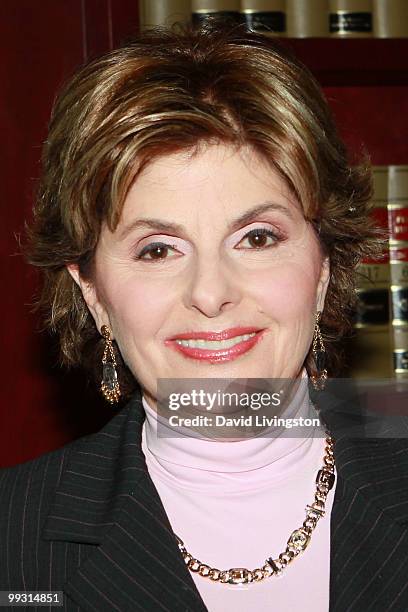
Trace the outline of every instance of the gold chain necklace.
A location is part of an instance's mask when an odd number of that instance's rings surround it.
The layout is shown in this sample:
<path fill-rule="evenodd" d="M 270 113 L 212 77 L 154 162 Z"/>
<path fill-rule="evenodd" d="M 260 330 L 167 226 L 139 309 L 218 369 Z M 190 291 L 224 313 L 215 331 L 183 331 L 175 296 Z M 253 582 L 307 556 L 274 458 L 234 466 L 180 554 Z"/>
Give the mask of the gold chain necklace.
<path fill-rule="evenodd" d="M 317 473 L 315 498 L 313 504 L 306 506 L 306 518 L 301 527 L 292 532 L 288 540 L 285 551 L 280 554 L 277 559 L 267 558 L 263 567 L 251 570 L 244 568 L 231 568 L 227 570 L 221 570 L 208 566 L 192 556 L 186 549 L 182 540 L 176 535 L 178 545 L 184 560 L 189 570 L 213 581 L 237 585 L 245 583 L 258 582 L 273 575 L 277 575 L 300 553 L 305 550 L 310 541 L 311 535 L 315 528 L 319 519 L 325 515 L 325 505 L 328 493 L 332 489 L 335 479 L 334 468 L 333 439 L 326 431 L 326 442 L 323 466 Z"/>

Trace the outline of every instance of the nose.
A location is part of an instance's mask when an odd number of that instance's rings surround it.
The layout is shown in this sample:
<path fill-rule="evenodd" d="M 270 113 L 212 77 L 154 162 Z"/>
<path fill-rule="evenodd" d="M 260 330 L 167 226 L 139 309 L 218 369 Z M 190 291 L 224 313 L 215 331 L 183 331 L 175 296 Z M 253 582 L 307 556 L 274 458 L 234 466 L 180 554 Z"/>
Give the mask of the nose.
<path fill-rule="evenodd" d="M 192 277 L 187 289 L 186 296 L 186 307 L 198 310 L 207 317 L 213 318 L 221 313 L 230 309 L 239 303 L 242 297 L 242 292 L 240 288 L 238 276 L 231 266 L 221 260 L 218 256 L 213 256 L 211 260 L 199 261 L 192 273 Z"/>

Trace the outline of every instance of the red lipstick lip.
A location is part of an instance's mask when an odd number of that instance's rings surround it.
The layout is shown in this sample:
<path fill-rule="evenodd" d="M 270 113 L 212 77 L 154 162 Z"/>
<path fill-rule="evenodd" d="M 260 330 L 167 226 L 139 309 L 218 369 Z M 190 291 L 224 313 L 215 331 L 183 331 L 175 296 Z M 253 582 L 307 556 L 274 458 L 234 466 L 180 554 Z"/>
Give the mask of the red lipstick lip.
<path fill-rule="evenodd" d="M 263 336 L 264 328 L 249 339 L 242 341 L 228 348 L 220 349 L 210 349 L 187 347 L 183 346 L 176 342 L 176 339 L 184 339 L 177 336 L 175 340 L 166 340 L 165 344 L 182 355 L 186 358 L 192 359 L 200 361 L 205 361 L 212 364 L 231 361 L 243 354 L 246 353 L 260 341 Z M 191 335 L 187 337 L 191 340 Z M 245 332 L 249 334 L 253 332 Z"/>
<path fill-rule="evenodd" d="M 164 342 L 173 341 L 178 339 L 183 340 L 194 340 L 198 339 L 219 341 L 222 340 L 226 340 L 238 336 L 262 331 L 262 328 L 250 327 L 235 327 L 224 330 L 220 332 L 191 332 L 181 333 L 173 336 Z"/>

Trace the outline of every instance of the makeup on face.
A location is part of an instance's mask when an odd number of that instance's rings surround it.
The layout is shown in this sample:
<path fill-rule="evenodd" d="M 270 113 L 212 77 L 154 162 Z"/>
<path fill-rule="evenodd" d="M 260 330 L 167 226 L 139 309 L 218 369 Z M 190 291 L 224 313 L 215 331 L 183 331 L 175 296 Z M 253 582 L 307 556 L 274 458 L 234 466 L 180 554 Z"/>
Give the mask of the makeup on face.
<path fill-rule="evenodd" d="M 183 152 L 161 157 L 146 167 L 129 190 L 117 228 L 112 232 L 104 226 L 96 252 L 94 293 L 90 300 L 97 325 L 108 324 L 125 361 L 143 388 L 147 399 L 154 403 L 158 378 L 230 377 L 235 378 L 280 378 L 297 376 L 302 368 L 312 340 L 315 311 L 323 305 L 329 275 L 328 262 L 323 260 L 316 233 L 304 217 L 301 207 L 280 175 L 251 149 L 236 150 L 226 145 L 210 145 L 194 158 Z"/>

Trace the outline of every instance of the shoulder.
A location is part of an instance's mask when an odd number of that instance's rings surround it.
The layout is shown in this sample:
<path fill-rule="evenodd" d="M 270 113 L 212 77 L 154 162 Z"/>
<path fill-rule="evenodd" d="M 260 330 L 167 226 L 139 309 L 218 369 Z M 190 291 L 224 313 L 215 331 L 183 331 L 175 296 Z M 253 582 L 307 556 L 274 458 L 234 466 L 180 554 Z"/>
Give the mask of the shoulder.
<path fill-rule="evenodd" d="M 13 528 L 18 529 L 23 523 L 26 527 L 33 518 L 38 523 L 42 522 L 60 485 L 65 478 L 75 478 L 74 472 L 69 471 L 87 471 L 88 466 L 96 478 L 98 470 L 110 465 L 114 479 L 115 459 L 120 450 L 123 433 L 127 425 L 131 403 L 129 403 L 99 430 L 93 433 L 80 437 L 57 449 L 43 454 L 32 460 L 6 468 L 0 469 L 0 542 L 1 535 L 9 532 Z M 101 465 L 100 456 L 107 455 Z M 86 448 L 86 459 L 83 455 Z"/>
<path fill-rule="evenodd" d="M 18 519 L 23 512 L 25 516 L 41 506 L 46 506 L 58 484 L 71 452 L 84 440 L 90 436 L 84 436 L 69 443 L 55 450 L 46 453 L 32 460 L 9 467 L 0 469 L 0 533 Z"/>
<path fill-rule="evenodd" d="M 70 558 L 72 567 L 79 561 L 78 552 L 74 551 L 75 545 L 48 541 L 42 537 L 42 531 L 50 511 L 60 481 L 66 471 L 71 454 L 83 440 L 90 436 L 84 436 L 60 448 L 44 454 L 33 460 L 0 470 L 0 590 L 52 590 L 51 583 L 59 591 L 65 578 L 66 562 Z"/>

